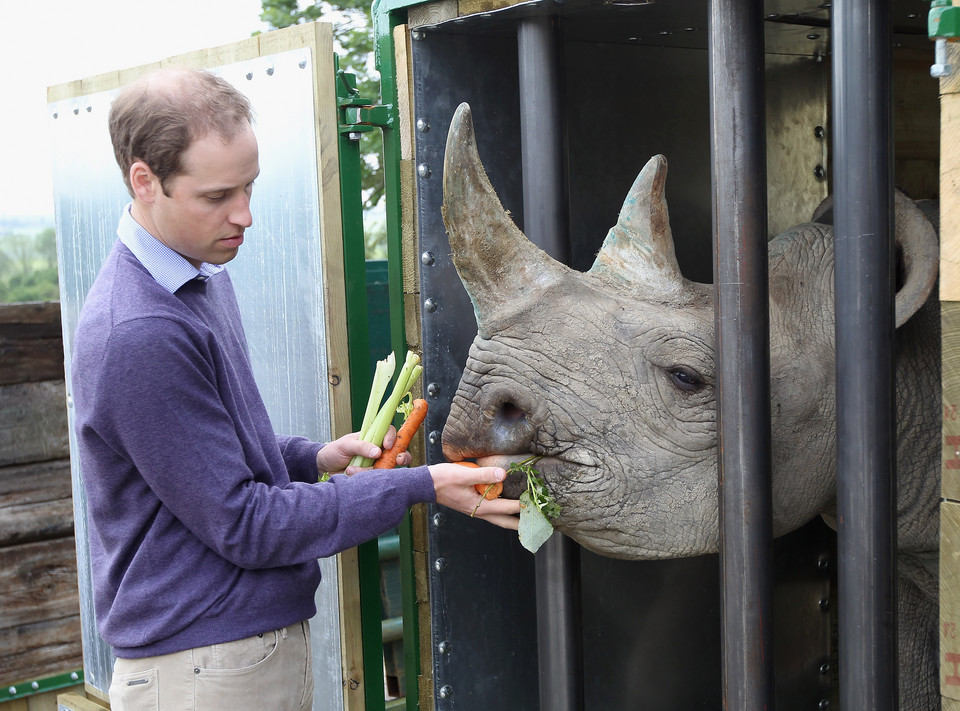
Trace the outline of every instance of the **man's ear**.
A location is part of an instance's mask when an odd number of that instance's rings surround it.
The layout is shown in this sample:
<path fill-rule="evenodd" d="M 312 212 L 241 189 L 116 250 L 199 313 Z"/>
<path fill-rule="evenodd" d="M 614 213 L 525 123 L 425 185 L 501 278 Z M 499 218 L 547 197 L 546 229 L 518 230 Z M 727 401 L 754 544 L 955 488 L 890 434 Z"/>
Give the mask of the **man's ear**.
<path fill-rule="evenodd" d="M 159 178 L 155 175 L 150 167 L 144 161 L 135 161 L 130 167 L 129 173 L 130 181 L 135 197 L 142 202 L 149 204 L 153 203 L 162 191 L 162 187 Z"/>

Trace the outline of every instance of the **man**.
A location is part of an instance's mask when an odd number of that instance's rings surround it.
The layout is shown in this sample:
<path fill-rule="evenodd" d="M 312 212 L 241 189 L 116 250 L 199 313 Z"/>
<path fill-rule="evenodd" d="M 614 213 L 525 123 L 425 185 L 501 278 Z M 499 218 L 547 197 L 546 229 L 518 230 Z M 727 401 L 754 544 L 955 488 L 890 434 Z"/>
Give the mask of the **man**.
<path fill-rule="evenodd" d="M 111 108 L 109 124 L 116 157 L 133 202 L 122 213 L 116 242 L 85 302 L 75 337 L 73 376 L 77 434 L 89 516 L 89 540 L 98 628 L 118 657 L 110 694 L 112 709 L 282 710 L 311 708 L 312 678 L 307 620 L 315 614 L 314 595 L 321 578 L 316 559 L 342 551 L 394 527 L 412 503 L 434 501 L 468 514 L 478 502 L 474 484 L 503 480 L 504 470 L 443 464 L 376 473 L 359 470 L 318 484 L 319 473 L 343 471 L 353 455 L 378 456 L 380 449 L 349 434 L 323 446 L 304 438 L 275 435 L 254 381 L 236 300 L 225 264 L 235 257 L 252 222 L 249 199 L 260 168 L 248 101 L 228 83 L 205 72 L 165 69 L 121 91 Z M 476 515 L 502 527 L 517 528 L 518 501 L 483 501 Z"/>

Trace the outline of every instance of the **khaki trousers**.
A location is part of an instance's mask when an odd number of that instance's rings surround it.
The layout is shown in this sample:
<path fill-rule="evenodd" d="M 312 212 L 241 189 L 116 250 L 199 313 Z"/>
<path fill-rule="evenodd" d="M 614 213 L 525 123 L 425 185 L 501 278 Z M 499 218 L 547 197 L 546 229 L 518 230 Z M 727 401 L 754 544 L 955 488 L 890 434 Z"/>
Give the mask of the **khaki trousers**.
<path fill-rule="evenodd" d="M 305 621 L 286 628 L 227 643 L 196 648 L 166 655 L 139 659 L 116 659 L 109 695 L 112 711 L 289 711 L 312 711 L 313 683 L 309 623 Z"/>

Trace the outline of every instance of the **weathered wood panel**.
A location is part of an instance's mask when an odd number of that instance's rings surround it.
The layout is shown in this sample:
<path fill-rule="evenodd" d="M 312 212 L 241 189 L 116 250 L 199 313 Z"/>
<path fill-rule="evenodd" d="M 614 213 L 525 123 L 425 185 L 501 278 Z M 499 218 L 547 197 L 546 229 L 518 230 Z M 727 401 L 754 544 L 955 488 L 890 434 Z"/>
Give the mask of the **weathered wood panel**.
<path fill-rule="evenodd" d="M 79 613 L 75 539 L 70 537 L 0 549 L 0 597 L 3 601 L 0 611 L 0 630 L 72 616 Z"/>
<path fill-rule="evenodd" d="M 15 545 L 73 535 L 73 509 L 70 464 L 68 459 L 48 462 L 0 468 L 0 547 Z"/>
<path fill-rule="evenodd" d="M 62 380 L 64 376 L 63 353 L 59 302 L 39 302 L 18 304 L 0 304 L 0 385 L 49 380 Z"/>
<path fill-rule="evenodd" d="M 0 386 L 0 467 L 69 457 L 69 444 L 64 379 L 39 382 L 33 382 Z"/>
<path fill-rule="evenodd" d="M 4 684 L 17 683 L 58 675 L 82 667 L 81 633 L 79 612 L 74 615 L 0 630 L 0 679 L 5 680 Z"/>

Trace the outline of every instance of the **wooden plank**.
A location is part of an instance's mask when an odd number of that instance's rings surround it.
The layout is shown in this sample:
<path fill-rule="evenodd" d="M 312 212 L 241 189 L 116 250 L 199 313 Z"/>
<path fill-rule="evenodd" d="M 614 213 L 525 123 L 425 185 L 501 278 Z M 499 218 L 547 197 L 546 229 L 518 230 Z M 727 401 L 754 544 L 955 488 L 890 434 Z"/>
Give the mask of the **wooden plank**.
<path fill-rule="evenodd" d="M 362 629 L 360 609 L 359 562 L 357 549 L 353 548 L 337 555 L 340 608 L 340 630 L 344 711 L 362 711 L 364 707 L 364 685 L 362 637 Z"/>
<path fill-rule="evenodd" d="M 70 616 L 7 628 L 0 628 L 0 679 L 6 685 L 52 676 L 83 667 L 80 613 Z"/>
<path fill-rule="evenodd" d="M 59 711 L 109 711 L 109 707 L 101 705 L 93 699 L 89 699 L 77 693 L 61 694 L 58 698 Z"/>
<path fill-rule="evenodd" d="M 459 12 L 460 16 L 464 16 L 484 12 L 489 12 L 506 8 L 519 4 L 524 0 L 460 0 L 459 7 Z"/>
<path fill-rule="evenodd" d="M 0 385 L 36 381 L 63 379 L 64 375 L 60 307 L 59 302 L 39 302 L 31 303 L 0 305 Z"/>
<path fill-rule="evenodd" d="M 942 426 L 942 497 L 960 502 L 960 302 L 941 302 L 942 378 L 943 419 Z"/>
<path fill-rule="evenodd" d="M 63 379 L 32 383 L 24 383 L 0 386 L 0 467 L 33 462 L 61 459 L 69 456 L 69 445 L 65 385 Z"/>
<path fill-rule="evenodd" d="M 412 29 L 422 26 L 435 24 L 456 18 L 460 12 L 457 0 L 434 0 L 436 1 L 413 6 L 408 9 L 408 26 Z"/>
<path fill-rule="evenodd" d="M 940 281 L 940 299 L 946 301 L 960 301 L 960 198 L 960 134 L 960 93 L 949 93 L 941 96 L 940 151 L 940 230 L 941 252 Z"/>
<path fill-rule="evenodd" d="M 0 630 L 78 615 L 79 603 L 75 538 L 69 537 L 0 549 L 0 598 L 4 601 L 0 611 Z"/>
<path fill-rule="evenodd" d="M 0 468 L 0 548 L 48 539 L 72 536 L 74 523 L 70 461 L 66 459 L 42 463 Z"/>
<path fill-rule="evenodd" d="M 941 505 L 940 569 L 940 590 L 941 625 L 940 645 L 941 695 L 960 701 L 960 503 L 944 501 Z"/>

